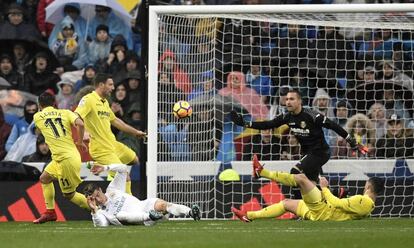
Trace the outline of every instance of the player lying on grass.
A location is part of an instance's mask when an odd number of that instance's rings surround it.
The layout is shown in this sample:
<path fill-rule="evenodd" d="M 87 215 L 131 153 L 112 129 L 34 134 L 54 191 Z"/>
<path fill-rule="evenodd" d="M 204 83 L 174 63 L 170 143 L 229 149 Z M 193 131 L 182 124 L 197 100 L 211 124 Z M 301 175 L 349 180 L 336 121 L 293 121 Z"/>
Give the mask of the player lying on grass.
<path fill-rule="evenodd" d="M 189 215 L 195 220 L 200 220 L 201 215 L 199 207 L 195 205 L 190 208 L 186 206 L 167 202 L 161 199 L 155 198 L 151 198 L 141 201 L 135 197 L 125 192 L 125 186 L 128 172 L 126 164 L 114 164 L 106 166 L 94 163 L 91 169 L 91 173 L 98 174 L 105 170 L 108 170 L 116 172 L 114 179 L 108 186 L 104 194 L 102 189 L 95 184 L 88 184 L 84 189 L 84 193 L 87 198 L 88 205 L 91 209 L 92 219 L 95 226 L 102 227 L 112 225 L 140 225 L 138 224 L 151 225 L 163 218 L 167 214 L 171 214 L 175 216 L 182 216 Z"/>
<path fill-rule="evenodd" d="M 302 195 L 302 200 L 297 200 L 287 199 L 258 211 L 252 211 L 244 212 L 236 208 L 232 208 L 232 212 L 241 220 L 245 222 L 249 222 L 255 219 L 277 217 L 282 215 L 288 211 L 306 220 L 320 221 L 329 220 L 339 221 L 361 219 L 370 215 L 374 208 L 377 195 L 383 191 L 384 187 L 384 182 L 380 178 L 374 177 L 368 179 L 365 185 L 363 195 L 355 195 L 348 198 L 339 199 L 332 194 L 328 187 L 328 180 L 324 177 L 320 177 L 320 186 L 323 190 L 319 190 L 314 183 L 307 178 L 304 174 L 291 174 L 283 172 L 275 172 L 266 170 L 258 161 L 254 161 L 253 166 L 253 176 L 257 178 L 262 177 L 267 178 L 285 185 L 299 187 Z"/>

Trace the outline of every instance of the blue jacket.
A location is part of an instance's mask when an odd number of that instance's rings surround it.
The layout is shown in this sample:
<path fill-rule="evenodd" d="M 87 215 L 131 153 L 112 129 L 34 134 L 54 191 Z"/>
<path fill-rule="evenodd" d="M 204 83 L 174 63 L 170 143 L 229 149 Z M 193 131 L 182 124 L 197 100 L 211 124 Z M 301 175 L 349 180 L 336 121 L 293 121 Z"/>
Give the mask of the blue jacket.
<path fill-rule="evenodd" d="M 132 49 L 133 47 L 132 35 L 132 31 L 130 27 L 124 23 L 124 21 L 115 14 L 111 12 L 106 20 L 99 18 L 96 15 L 90 22 L 88 28 L 88 35 L 93 41 L 96 37 L 96 28 L 101 24 L 108 26 L 109 30 L 109 34 L 113 39 L 116 35 L 120 34 L 124 37 L 127 42 L 128 49 Z"/>
<path fill-rule="evenodd" d="M 29 124 L 26 121 L 23 117 L 13 125 L 11 132 L 9 136 L 5 145 L 5 148 L 7 152 L 8 152 L 13 145 L 20 136 L 26 133 L 27 133 Z"/>
<path fill-rule="evenodd" d="M 73 20 L 74 24 L 74 27 L 77 34 L 79 40 L 85 41 L 86 39 L 86 31 L 87 23 L 85 19 L 81 16 L 78 16 L 76 20 Z M 57 35 L 62 31 L 62 24 L 60 23 L 66 18 L 63 18 L 61 22 L 57 23 L 54 27 L 49 37 L 48 44 L 48 45 L 51 50 L 54 44 L 55 44 L 57 39 Z M 66 5 L 70 5 L 77 8 L 81 11 L 80 9 L 80 5 L 76 3 L 70 3 Z"/>

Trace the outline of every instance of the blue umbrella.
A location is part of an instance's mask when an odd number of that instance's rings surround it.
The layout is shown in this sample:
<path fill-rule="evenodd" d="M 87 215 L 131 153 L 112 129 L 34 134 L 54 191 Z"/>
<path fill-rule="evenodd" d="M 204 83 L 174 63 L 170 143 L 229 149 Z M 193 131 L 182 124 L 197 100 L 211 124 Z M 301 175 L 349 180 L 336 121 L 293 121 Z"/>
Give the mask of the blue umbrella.
<path fill-rule="evenodd" d="M 123 20 L 128 27 L 132 26 L 131 25 L 132 16 L 115 0 L 57 0 L 49 5 L 46 9 L 46 21 L 50 23 L 56 24 L 60 22 L 64 18 L 63 14 L 63 10 L 66 4 L 72 3 L 76 3 L 80 4 L 81 10 L 81 16 L 83 17 L 88 21 L 95 16 L 95 6 L 98 5 L 105 6 L 111 8 L 114 13 Z"/>

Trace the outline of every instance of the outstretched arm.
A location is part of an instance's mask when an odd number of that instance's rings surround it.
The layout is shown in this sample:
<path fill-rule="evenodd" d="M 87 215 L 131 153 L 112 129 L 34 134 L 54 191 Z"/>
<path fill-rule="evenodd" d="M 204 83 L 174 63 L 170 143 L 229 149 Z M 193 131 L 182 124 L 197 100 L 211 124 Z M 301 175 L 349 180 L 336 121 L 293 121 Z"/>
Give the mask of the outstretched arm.
<path fill-rule="evenodd" d="M 241 115 L 234 111 L 231 111 L 230 113 L 232 121 L 237 125 L 260 130 L 265 130 L 269 129 L 276 128 L 286 123 L 282 115 L 277 116 L 275 119 L 267 121 L 259 122 L 246 122 Z"/>
<path fill-rule="evenodd" d="M 325 116 L 321 114 L 317 114 L 316 117 L 315 122 L 323 127 L 333 130 L 348 142 L 350 146 L 353 151 L 358 151 L 362 154 L 366 154 L 369 150 L 365 147 L 356 143 L 355 139 L 343 128 L 338 124 L 334 122 Z"/>
<path fill-rule="evenodd" d="M 146 133 L 136 129 L 129 125 L 125 123 L 125 122 L 118 118 L 115 118 L 111 123 L 113 126 L 122 131 L 130 134 L 138 138 L 145 138 L 147 134 Z"/>

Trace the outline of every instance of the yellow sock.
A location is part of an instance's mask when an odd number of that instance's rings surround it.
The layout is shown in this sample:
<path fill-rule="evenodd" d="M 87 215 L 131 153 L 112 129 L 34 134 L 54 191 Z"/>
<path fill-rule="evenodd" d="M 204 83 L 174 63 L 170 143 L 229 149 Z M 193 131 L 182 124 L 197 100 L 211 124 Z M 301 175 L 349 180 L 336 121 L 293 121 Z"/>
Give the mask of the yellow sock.
<path fill-rule="evenodd" d="M 89 210 L 90 210 L 89 206 L 88 206 L 86 197 L 82 194 L 77 192 L 76 191 L 74 195 L 70 200 L 71 202 L 77 205 L 82 208 Z"/>
<path fill-rule="evenodd" d="M 263 209 L 258 211 L 248 211 L 247 214 L 248 219 L 252 220 L 256 219 L 265 218 L 269 218 L 278 217 L 286 213 L 286 211 L 284 207 L 283 202 L 279 202 L 279 203 L 274 204 Z"/>
<path fill-rule="evenodd" d="M 53 182 L 48 184 L 41 184 L 44 198 L 45 199 L 46 209 L 54 209 L 54 205 L 55 201 L 54 196 L 55 198 L 55 191 Z"/>
<path fill-rule="evenodd" d="M 132 195 L 131 186 L 131 181 L 126 181 L 126 187 L 125 192 L 128 194 Z"/>
<path fill-rule="evenodd" d="M 292 186 L 296 187 L 297 185 L 297 184 L 294 178 L 294 175 L 289 173 L 274 171 L 269 171 L 265 169 L 263 169 L 260 174 L 260 176 L 267 178 L 280 183 L 287 186 Z"/>

